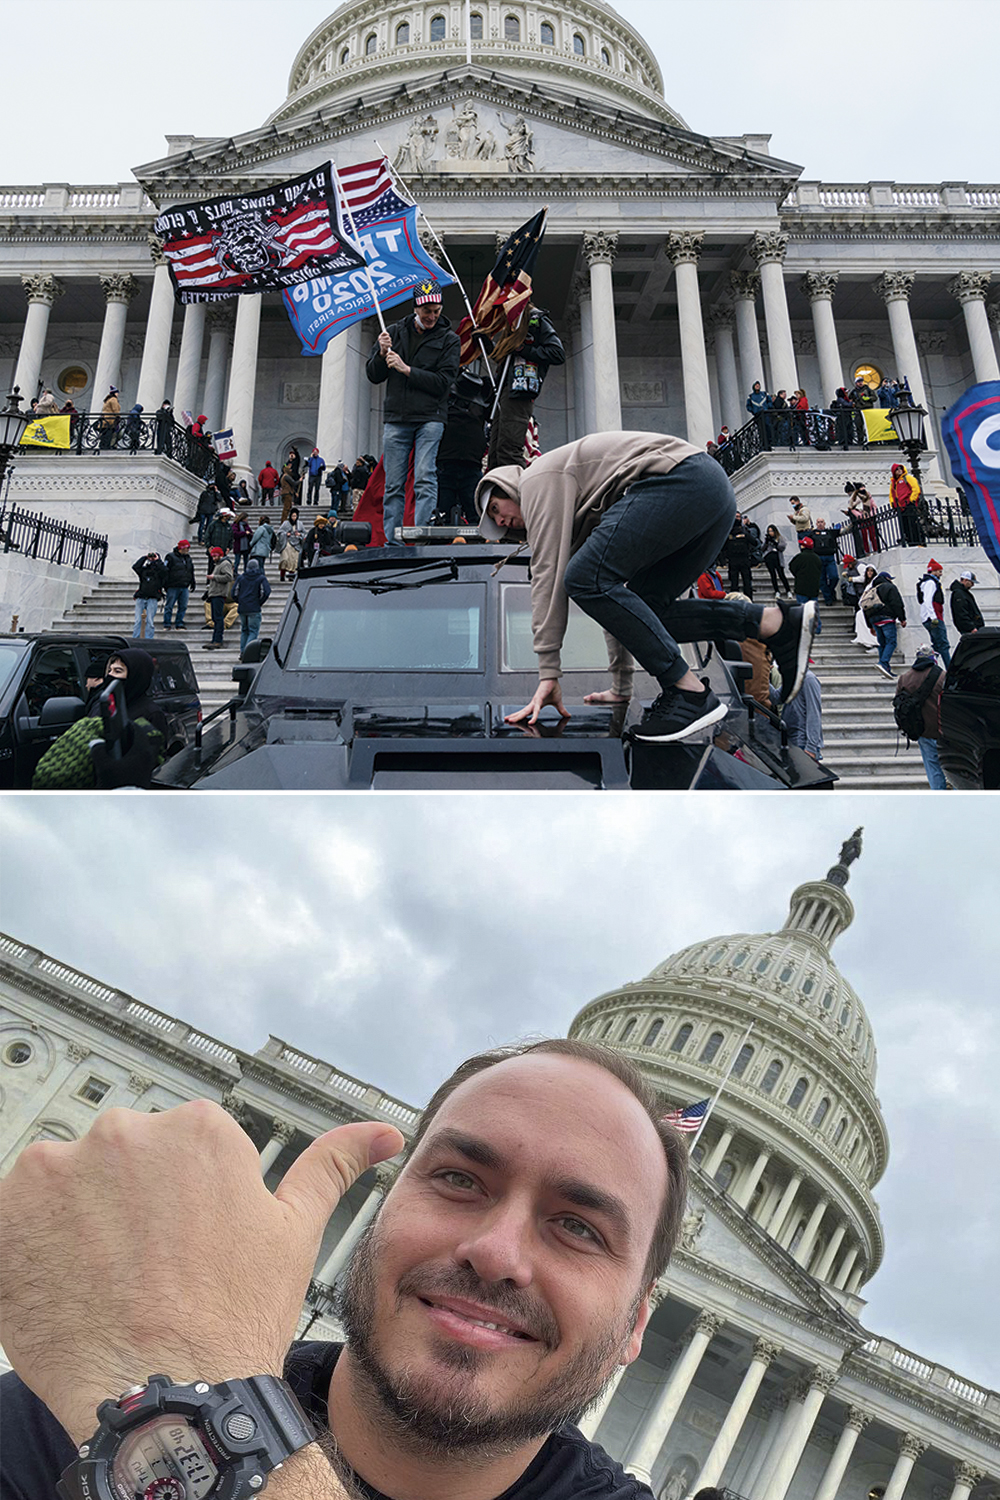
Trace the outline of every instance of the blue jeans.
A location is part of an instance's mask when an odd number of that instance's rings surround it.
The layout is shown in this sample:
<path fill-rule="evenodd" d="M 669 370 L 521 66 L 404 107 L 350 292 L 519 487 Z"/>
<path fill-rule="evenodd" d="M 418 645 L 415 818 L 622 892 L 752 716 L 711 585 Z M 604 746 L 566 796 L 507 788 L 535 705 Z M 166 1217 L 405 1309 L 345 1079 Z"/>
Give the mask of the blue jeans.
<path fill-rule="evenodd" d="M 839 578 L 836 556 L 822 556 L 821 588 L 824 600 L 829 605 L 836 603 L 836 590 Z"/>
<path fill-rule="evenodd" d="M 816 628 L 815 632 L 818 636 L 822 631 L 822 625 L 818 605 L 818 601 L 814 601 L 816 604 L 815 616 Z M 809 597 L 796 592 L 796 600 L 799 605 L 803 605 L 809 601 Z"/>
<path fill-rule="evenodd" d="M 155 598 L 136 598 L 135 603 L 135 610 L 133 638 L 139 638 L 141 622 L 145 618 L 145 638 L 154 638 L 155 615 L 159 600 Z"/>
<path fill-rule="evenodd" d="M 928 781 L 929 788 L 935 790 L 947 790 L 947 782 L 940 763 L 937 740 L 929 737 L 921 737 L 917 742 L 921 755 Z"/>
<path fill-rule="evenodd" d="M 261 628 L 262 613 L 258 611 L 249 613 L 240 613 L 241 634 L 240 639 L 240 652 L 241 656 L 249 643 L 257 639 Z"/>
<path fill-rule="evenodd" d="M 701 453 L 685 459 L 667 474 L 649 476 L 631 485 L 605 513 L 598 526 L 570 560 L 563 579 L 566 592 L 589 615 L 618 640 L 665 689 L 680 680 L 689 670 L 676 642 L 757 638 L 763 606 L 738 601 L 694 600 L 678 597 L 716 560 L 731 529 L 735 513 L 735 499 L 729 479 L 713 457 Z"/>
<path fill-rule="evenodd" d="M 894 620 L 883 624 L 876 624 L 874 628 L 879 648 L 879 665 L 886 668 L 890 667 L 892 657 L 895 651 L 897 643 L 897 626 Z"/>
<path fill-rule="evenodd" d="M 946 669 L 950 666 L 950 647 L 946 627 L 943 621 L 936 620 L 923 622 L 935 650 L 939 653 Z"/>
<path fill-rule="evenodd" d="M 212 644 L 219 644 L 223 643 L 223 637 L 226 606 L 224 599 L 221 595 L 211 595 L 209 601 L 213 627 Z"/>
<path fill-rule="evenodd" d="M 437 483 L 436 456 L 444 429 L 443 422 L 427 422 L 417 425 L 386 422 L 383 435 L 383 459 L 385 474 L 385 491 L 383 503 L 383 523 L 387 547 L 402 547 L 404 543 L 395 541 L 395 530 L 403 525 L 405 501 L 405 489 L 410 453 L 414 452 L 414 488 L 415 502 L 414 525 L 427 526 L 437 503 Z"/>
<path fill-rule="evenodd" d="M 176 627 L 180 629 L 184 624 L 189 595 L 189 588 L 169 587 L 166 590 L 166 597 L 163 620 L 164 628 L 171 628 L 173 621 L 174 611 L 176 606 Z"/>

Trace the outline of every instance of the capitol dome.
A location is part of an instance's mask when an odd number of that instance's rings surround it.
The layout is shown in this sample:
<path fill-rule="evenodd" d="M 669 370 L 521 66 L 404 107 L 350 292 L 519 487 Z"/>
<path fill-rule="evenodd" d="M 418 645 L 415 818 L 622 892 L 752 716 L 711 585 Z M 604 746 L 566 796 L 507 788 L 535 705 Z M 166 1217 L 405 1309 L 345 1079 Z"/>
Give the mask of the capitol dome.
<path fill-rule="evenodd" d="M 881 1225 L 872 1190 L 886 1168 L 889 1141 L 875 1090 L 876 1052 L 871 1025 L 861 1000 L 832 959 L 830 945 L 852 922 L 855 911 L 846 891 L 850 865 L 860 854 L 859 829 L 824 879 L 805 883 L 792 893 L 788 919 L 777 933 L 728 935 L 698 942 L 667 958 L 647 975 L 596 998 L 579 1013 L 570 1030 L 571 1037 L 599 1041 L 628 1053 L 660 1091 L 669 1108 L 712 1097 L 725 1084 L 692 1156 L 700 1171 L 820 1281 L 826 1280 L 837 1265 L 835 1289 L 854 1291 L 875 1272 L 884 1252 Z M 853 1261 L 837 1255 L 844 1242 L 857 1246 Z"/>
<path fill-rule="evenodd" d="M 575 94 L 639 112 L 666 125 L 685 128 L 683 120 L 664 103 L 662 75 L 654 55 L 638 33 L 604 0 L 575 0 L 552 7 L 516 0 L 501 5 L 494 0 L 471 0 L 471 39 L 466 36 L 466 7 L 458 0 L 416 0 L 412 3 L 385 4 L 385 0 L 349 0 L 313 31 L 297 54 L 290 73 L 287 98 L 265 124 L 286 122 L 332 104 L 390 89 L 405 94 L 408 84 L 427 82 L 428 76 L 471 63 L 498 84 L 505 75 L 565 91 L 568 110 L 576 106 Z"/>

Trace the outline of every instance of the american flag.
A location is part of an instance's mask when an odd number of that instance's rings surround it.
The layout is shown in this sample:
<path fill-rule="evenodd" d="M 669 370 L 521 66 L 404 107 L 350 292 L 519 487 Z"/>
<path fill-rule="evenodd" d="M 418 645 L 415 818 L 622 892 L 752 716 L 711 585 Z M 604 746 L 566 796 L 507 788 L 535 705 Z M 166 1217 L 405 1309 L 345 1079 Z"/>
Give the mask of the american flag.
<path fill-rule="evenodd" d="M 478 332 L 496 341 L 497 336 L 508 328 L 513 328 L 531 300 L 532 273 L 544 233 L 546 209 L 544 209 L 511 234 L 500 252 L 496 263 L 484 282 L 471 317 L 464 318 L 456 330 L 461 340 L 461 364 L 465 365 L 480 355 L 481 351 L 476 336 Z"/>
<path fill-rule="evenodd" d="M 376 160 L 336 169 L 351 224 L 359 232 L 378 220 L 399 216 L 410 206 L 394 190 L 387 158 L 383 157 Z"/>
<path fill-rule="evenodd" d="M 705 1099 L 696 1103 L 669 1112 L 661 1117 L 664 1123 L 668 1124 L 679 1131 L 688 1133 L 696 1131 L 702 1123 L 710 1103 L 710 1099 Z"/>

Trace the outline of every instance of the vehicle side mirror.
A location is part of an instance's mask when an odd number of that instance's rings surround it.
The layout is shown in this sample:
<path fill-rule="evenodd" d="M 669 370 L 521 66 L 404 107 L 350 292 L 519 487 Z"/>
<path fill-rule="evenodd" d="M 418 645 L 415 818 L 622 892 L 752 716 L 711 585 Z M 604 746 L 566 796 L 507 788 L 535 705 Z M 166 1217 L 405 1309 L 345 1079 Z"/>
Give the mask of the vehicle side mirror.
<path fill-rule="evenodd" d="M 255 664 L 264 660 L 270 651 L 273 639 L 265 637 L 256 639 L 247 646 L 241 659 L 242 663 L 249 664 Z M 238 669 L 234 669 L 233 675 L 235 680 L 241 680 L 235 675 Z"/>
<path fill-rule="evenodd" d="M 48 732 L 67 729 L 84 715 L 86 705 L 79 697 L 51 697 L 42 705 L 37 723 L 38 729 Z"/>

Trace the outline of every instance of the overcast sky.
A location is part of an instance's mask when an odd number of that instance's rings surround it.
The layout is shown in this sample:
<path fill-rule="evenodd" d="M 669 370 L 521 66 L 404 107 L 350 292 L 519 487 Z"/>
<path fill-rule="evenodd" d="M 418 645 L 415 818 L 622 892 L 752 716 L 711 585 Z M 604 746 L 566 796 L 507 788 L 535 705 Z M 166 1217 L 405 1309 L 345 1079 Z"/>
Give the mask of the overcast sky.
<path fill-rule="evenodd" d="M 857 919 L 834 954 L 868 1009 L 879 1049 L 878 1087 L 891 1143 L 889 1167 L 877 1191 L 888 1249 L 868 1292 L 867 1327 L 977 1382 L 1000 1386 L 995 1319 L 1000 1211 L 1000 1118 L 996 1102 L 1000 1052 L 998 881 L 1000 803 L 985 797 L 586 796 L 374 797 L 7 797 L 0 808 L 5 850 L 0 906 L 3 931 L 247 1051 L 260 1049 L 270 1033 L 418 1106 L 464 1055 L 529 1034 L 565 1034 L 579 1008 L 607 989 L 642 976 L 676 950 L 713 935 L 780 928 L 795 884 L 824 875 L 856 824 L 865 825 L 865 850 L 850 879 Z"/>
<path fill-rule="evenodd" d="M 663 71 L 666 99 L 694 131 L 705 134 L 772 133 L 771 152 L 803 167 L 805 177 L 834 182 L 996 182 L 998 172 L 997 0 L 908 0 L 898 5 L 835 4 L 821 0 L 622 0 L 617 9 L 648 41 Z M 129 180 L 133 167 L 164 155 L 166 134 L 228 137 L 259 127 L 285 97 L 291 63 L 305 39 L 336 7 L 316 0 L 171 0 L 168 6 L 133 5 L 111 10 L 100 0 L 49 0 L 45 7 L 7 6 L 4 25 L 5 52 L 19 64 L 5 69 L 0 181 L 7 185 L 58 182 L 97 184 Z"/>

